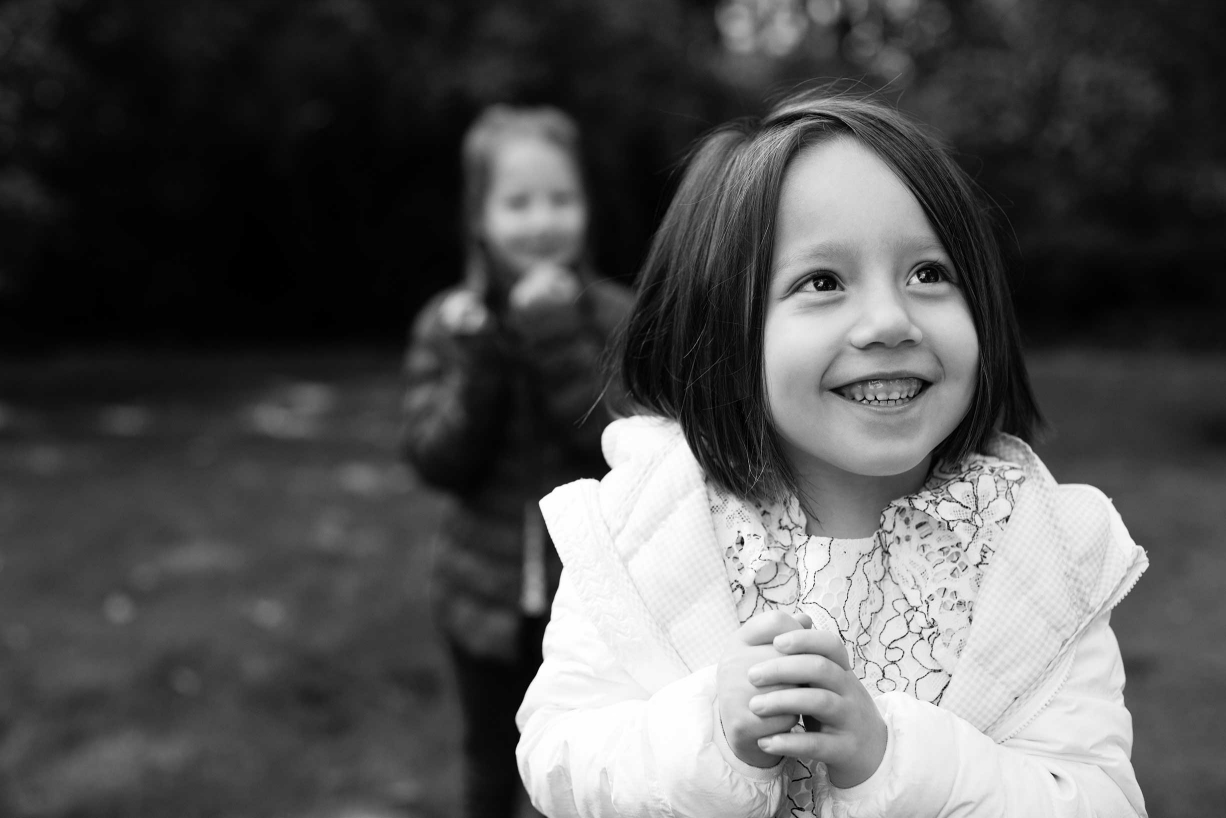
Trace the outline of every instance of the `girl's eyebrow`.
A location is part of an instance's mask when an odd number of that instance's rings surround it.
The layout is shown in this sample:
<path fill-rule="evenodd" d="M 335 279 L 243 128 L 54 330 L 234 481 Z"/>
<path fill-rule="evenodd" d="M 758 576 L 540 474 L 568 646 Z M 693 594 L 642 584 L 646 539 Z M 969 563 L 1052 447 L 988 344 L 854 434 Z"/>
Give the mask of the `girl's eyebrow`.
<path fill-rule="evenodd" d="M 941 242 L 934 236 L 922 235 L 920 236 L 897 236 L 890 242 L 894 249 L 901 251 L 908 251 L 921 254 L 928 253 L 936 253 L 945 254 L 946 250 Z"/>
<path fill-rule="evenodd" d="M 809 244 L 798 250 L 776 261 L 773 266 L 774 271 L 781 271 L 790 269 L 795 266 L 805 266 L 819 260 L 852 256 L 856 253 L 852 244 L 839 240 L 827 240 Z"/>
<path fill-rule="evenodd" d="M 845 258 L 857 255 L 857 247 L 852 243 L 836 239 L 831 239 L 810 244 L 778 260 L 773 266 L 774 271 L 787 270 L 794 266 L 803 266 L 819 260 Z M 891 238 L 888 243 L 895 252 L 923 254 L 932 253 L 946 254 L 944 246 L 934 236 L 912 235 L 899 235 Z"/>

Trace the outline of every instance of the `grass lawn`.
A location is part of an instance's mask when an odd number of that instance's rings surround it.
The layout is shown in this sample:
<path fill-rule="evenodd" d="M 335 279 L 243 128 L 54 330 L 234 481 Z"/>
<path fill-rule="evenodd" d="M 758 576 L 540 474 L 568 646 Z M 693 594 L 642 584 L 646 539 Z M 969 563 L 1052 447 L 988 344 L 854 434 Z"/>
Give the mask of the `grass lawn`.
<path fill-rule="evenodd" d="M 425 600 L 428 542 L 441 503 L 396 462 L 395 447 L 399 388 L 395 353 L 219 356 L 84 355 L 0 364 L 0 815 L 16 818 L 380 818 L 452 815 L 458 781 L 456 711 L 448 668 L 429 625 Z M 1149 551 L 1153 567 L 1113 617 L 1130 675 L 1126 695 L 1135 720 L 1137 771 L 1154 818 L 1213 815 L 1226 801 L 1226 738 L 1220 728 L 1226 697 L 1226 554 L 1215 522 L 1226 497 L 1226 359 L 1072 351 L 1036 355 L 1032 374 L 1054 431 L 1039 450 L 1061 481 L 1094 483 L 1112 496 L 1134 535 Z"/>

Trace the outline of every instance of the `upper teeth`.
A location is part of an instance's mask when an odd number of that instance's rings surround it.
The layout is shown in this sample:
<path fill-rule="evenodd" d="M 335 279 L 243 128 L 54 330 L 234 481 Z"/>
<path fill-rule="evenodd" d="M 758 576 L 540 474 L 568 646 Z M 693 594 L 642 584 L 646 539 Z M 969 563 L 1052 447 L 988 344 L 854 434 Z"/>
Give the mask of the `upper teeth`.
<path fill-rule="evenodd" d="M 860 401 L 889 401 L 907 399 L 912 398 L 920 389 L 923 383 L 917 378 L 902 378 L 898 379 L 863 381 L 843 387 L 840 392 L 853 400 Z"/>

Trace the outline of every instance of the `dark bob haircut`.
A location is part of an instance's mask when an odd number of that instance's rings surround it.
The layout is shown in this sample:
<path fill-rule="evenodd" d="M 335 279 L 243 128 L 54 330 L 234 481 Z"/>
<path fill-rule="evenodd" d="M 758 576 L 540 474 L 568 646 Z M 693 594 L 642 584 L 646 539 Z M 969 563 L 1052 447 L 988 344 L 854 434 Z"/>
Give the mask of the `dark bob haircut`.
<path fill-rule="evenodd" d="M 872 100 L 807 91 L 786 98 L 762 119 L 740 119 L 714 130 L 696 144 L 638 278 L 636 303 L 619 343 L 621 383 L 637 409 L 678 420 L 692 450 L 710 478 L 740 497 L 771 501 L 799 491 L 796 476 L 784 456 L 768 404 L 763 364 L 763 333 L 774 243 L 774 225 L 782 181 L 791 159 L 803 149 L 833 138 L 853 138 L 884 161 L 915 196 L 955 266 L 981 346 L 978 376 L 971 410 L 935 452 L 934 463 L 955 461 L 983 448 L 995 428 L 1029 440 L 1041 420 L 1026 371 L 1003 261 L 987 201 L 942 143 L 898 111 Z"/>

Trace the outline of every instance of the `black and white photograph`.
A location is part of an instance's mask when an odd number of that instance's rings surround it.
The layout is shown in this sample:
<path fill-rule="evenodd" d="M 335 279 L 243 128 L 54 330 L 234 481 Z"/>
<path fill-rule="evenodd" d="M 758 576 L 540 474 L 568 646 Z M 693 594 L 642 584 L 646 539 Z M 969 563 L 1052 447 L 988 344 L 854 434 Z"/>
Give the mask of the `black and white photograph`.
<path fill-rule="evenodd" d="M 0 818 L 1206 818 L 1226 801 L 1226 324 L 1226 2 L 1143 0 L 0 0 Z"/>

